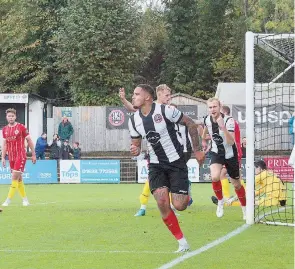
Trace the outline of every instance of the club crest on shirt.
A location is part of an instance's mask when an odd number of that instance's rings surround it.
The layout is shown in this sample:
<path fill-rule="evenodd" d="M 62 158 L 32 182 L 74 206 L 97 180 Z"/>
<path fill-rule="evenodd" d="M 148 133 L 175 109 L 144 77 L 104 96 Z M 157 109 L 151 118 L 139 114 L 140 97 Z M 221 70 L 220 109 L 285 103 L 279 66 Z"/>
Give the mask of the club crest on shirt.
<path fill-rule="evenodd" d="M 161 114 L 157 114 L 154 116 L 154 120 L 156 123 L 160 123 L 163 119 L 163 118 Z"/>
<path fill-rule="evenodd" d="M 154 131 L 150 131 L 146 136 L 147 141 L 152 145 L 156 145 L 160 140 L 161 138 L 160 134 Z"/>
<path fill-rule="evenodd" d="M 15 130 L 14 134 L 15 133 L 16 136 L 19 132 L 18 130 Z"/>

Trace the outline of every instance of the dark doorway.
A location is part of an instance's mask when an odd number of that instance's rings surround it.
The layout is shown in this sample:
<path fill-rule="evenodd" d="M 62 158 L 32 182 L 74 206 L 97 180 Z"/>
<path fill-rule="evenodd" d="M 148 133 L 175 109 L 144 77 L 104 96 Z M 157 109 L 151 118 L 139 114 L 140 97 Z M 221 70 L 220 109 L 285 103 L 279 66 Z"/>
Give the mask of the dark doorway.
<path fill-rule="evenodd" d="M 12 108 L 16 109 L 17 113 L 17 122 L 24 124 L 25 124 L 25 104 L 21 104 L 1 103 L 0 106 L 0 129 L 7 125 L 6 116 L 5 112 L 8 108 Z"/>

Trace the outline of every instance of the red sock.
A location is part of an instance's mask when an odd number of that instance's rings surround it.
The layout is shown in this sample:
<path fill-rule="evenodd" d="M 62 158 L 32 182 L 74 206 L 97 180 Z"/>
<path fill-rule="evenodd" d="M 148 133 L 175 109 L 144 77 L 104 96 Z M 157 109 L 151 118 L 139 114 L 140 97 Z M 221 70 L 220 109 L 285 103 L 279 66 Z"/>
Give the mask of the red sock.
<path fill-rule="evenodd" d="M 163 220 L 167 227 L 177 240 L 183 238 L 183 234 L 181 230 L 176 216 L 175 215 L 173 210 L 171 210 L 167 218 L 163 219 Z"/>
<path fill-rule="evenodd" d="M 222 200 L 223 198 L 222 187 L 220 179 L 219 181 L 215 182 L 216 181 L 212 181 L 212 186 L 216 196 L 218 200 Z"/>
<path fill-rule="evenodd" d="M 235 190 L 236 193 L 241 204 L 241 206 L 246 206 L 246 195 L 245 190 L 243 186 L 240 186 L 242 187 L 238 190 Z"/>

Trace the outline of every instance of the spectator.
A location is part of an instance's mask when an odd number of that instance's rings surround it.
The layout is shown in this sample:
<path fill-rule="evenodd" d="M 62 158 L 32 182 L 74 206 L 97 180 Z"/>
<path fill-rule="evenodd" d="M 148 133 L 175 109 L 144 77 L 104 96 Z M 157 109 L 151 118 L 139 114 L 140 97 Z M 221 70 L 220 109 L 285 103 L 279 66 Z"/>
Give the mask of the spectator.
<path fill-rule="evenodd" d="M 48 145 L 50 148 L 50 159 L 52 159 L 59 160 L 61 156 L 61 142 L 58 134 L 54 134 L 53 136 L 53 140 L 50 141 Z"/>
<path fill-rule="evenodd" d="M 74 159 L 81 159 L 81 148 L 79 146 L 79 142 L 77 142 L 73 143 L 73 145 L 72 154 Z"/>
<path fill-rule="evenodd" d="M 73 152 L 73 151 L 70 145 L 69 144 L 69 140 L 66 139 L 63 143 L 61 147 L 61 159 L 64 160 L 69 160 L 70 158 L 70 154 L 74 153 Z"/>
<path fill-rule="evenodd" d="M 74 131 L 72 125 L 69 121 L 67 117 L 64 117 L 62 121 L 59 125 L 58 130 L 58 134 L 62 142 L 66 140 L 70 140 L 71 137 Z"/>
<path fill-rule="evenodd" d="M 45 151 L 48 145 L 47 142 L 47 135 L 46 133 L 42 133 L 40 137 L 37 140 L 35 148 L 36 158 L 41 160 L 45 160 Z"/>
<path fill-rule="evenodd" d="M 241 149 L 242 147 L 242 158 L 246 158 L 246 137 L 243 137 L 242 142 Z"/>
<path fill-rule="evenodd" d="M 292 140 L 292 145 L 294 145 L 295 128 L 295 111 L 292 115 L 292 116 L 289 120 L 289 134 L 293 135 L 292 136 L 292 138 L 291 142 Z"/>

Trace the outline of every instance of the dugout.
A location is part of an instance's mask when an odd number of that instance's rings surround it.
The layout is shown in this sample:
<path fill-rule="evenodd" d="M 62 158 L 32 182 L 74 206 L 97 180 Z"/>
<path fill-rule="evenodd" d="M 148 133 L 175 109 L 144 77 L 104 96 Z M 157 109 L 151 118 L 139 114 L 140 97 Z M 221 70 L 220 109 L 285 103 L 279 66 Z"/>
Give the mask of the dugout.
<path fill-rule="evenodd" d="M 20 93 L 22 94 L 12 93 L 2 93 L 0 96 L 0 146 L 2 143 L 2 129 L 7 123 L 6 119 L 5 114 L 6 109 L 11 108 L 16 109 L 17 113 L 17 121 L 23 124 L 27 127 L 29 131 L 33 141 L 35 142 L 42 132 L 46 132 L 47 128 L 47 104 L 46 99 L 34 94 Z"/>

